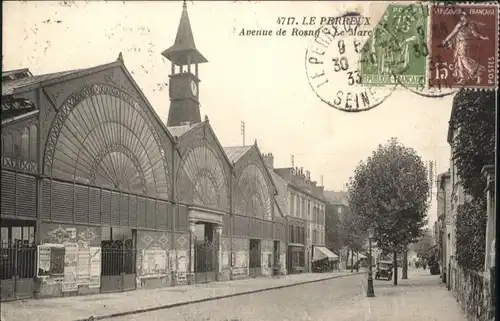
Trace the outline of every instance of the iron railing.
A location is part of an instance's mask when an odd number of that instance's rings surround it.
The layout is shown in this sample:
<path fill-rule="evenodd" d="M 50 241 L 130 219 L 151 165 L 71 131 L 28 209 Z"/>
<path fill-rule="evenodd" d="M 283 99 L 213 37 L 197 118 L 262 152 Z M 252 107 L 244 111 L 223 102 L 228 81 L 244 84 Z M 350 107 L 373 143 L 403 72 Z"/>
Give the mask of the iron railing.
<path fill-rule="evenodd" d="M 491 281 L 495 281 L 484 277 L 483 273 L 464 269 L 457 266 L 452 266 L 453 276 L 453 294 L 466 314 L 469 320 L 474 321 L 490 321 L 494 316 L 494 307 L 492 303 L 491 292 Z"/>
<path fill-rule="evenodd" d="M 0 280 L 34 278 L 36 274 L 36 256 L 37 250 L 35 246 L 4 245 L 0 248 Z"/>

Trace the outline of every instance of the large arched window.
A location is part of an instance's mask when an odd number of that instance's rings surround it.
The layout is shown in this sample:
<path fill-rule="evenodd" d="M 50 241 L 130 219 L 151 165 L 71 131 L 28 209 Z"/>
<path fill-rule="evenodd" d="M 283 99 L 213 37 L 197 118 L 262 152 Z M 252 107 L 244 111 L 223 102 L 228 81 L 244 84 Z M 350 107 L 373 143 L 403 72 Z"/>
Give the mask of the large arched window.
<path fill-rule="evenodd" d="M 189 204 L 194 204 L 227 211 L 229 206 L 228 197 L 228 189 L 227 178 L 221 160 L 205 140 L 194 140 L 188 147 L 182 156 L 177 178 L 177 189 L 176 194 L 179 201 Z"/>
<path fill-rule="evenodd" d="M 169 169 L 159 137 L 148 116 L 140 105 L 126 93 L 112 86 L 98 84 L 87 87 L 71 96 L 59 110 L 53 123 L 49 135 L 45 153 L 45 173 L 65 179 L 161 198 L 168 198 L 170 186 L 168 177 Z"/>
<path fill-rule="evenodd" d="M 268 184 L 260 167 L 250 162 L 244 169 L 238 181 L 238 184 L 240 196 L 240 200 L 239 209 L 247 215 L 261 218 L 272 219 L 272 210 Z"/>

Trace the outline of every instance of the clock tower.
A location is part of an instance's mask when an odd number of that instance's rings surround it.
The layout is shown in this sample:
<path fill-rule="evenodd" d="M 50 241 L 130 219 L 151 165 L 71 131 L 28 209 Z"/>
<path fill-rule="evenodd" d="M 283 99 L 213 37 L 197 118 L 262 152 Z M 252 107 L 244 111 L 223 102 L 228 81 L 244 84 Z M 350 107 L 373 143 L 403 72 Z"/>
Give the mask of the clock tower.
<path fill-rule="evenodd" d="M 182 13 L 174 44 L 161 54 L 171 62 L 171 71 L 169 85 L 170 106 L 168 118 L 167 122 L 167 126 L 178 126 L 188 124 L 200 123 L 201 119 L 199 101 L 199 91 L 198 64 L 208 62 L 208 60 L 196 49 L 193 35 L 187 11 L 186 1 L 184 1 Z"/>

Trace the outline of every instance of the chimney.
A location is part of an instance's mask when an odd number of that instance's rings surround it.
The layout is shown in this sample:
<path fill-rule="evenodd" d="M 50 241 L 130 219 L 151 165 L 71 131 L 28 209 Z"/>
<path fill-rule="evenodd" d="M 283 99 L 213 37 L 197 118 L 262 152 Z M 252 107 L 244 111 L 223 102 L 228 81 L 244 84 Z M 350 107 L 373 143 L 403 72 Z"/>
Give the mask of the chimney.
<path fill-rule="evenodd" d="M 262 155 L 266 166 L 269 170 L 273 170 L 274 168 L 274 157 L 272 153 L 267 153 Z"/>
<path fill-rule="evenodd" d="M 306 170 L 306 179 L 309 180 L 310 180 L 310 171 L 308 170 Z"/>

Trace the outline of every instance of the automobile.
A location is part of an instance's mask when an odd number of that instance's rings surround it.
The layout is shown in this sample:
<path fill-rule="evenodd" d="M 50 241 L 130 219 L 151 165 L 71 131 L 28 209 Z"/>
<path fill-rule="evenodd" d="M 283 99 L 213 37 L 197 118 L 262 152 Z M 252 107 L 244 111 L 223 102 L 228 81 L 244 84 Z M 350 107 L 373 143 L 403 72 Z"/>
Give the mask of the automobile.
<path fill-rule="evenodd" d="M 375 278 L 376 280 L 385 279 L 389 281 L 392 280 L 392 266 L 393 268 L 392 262 L 388 261 L 379 261 L 377 264 L 377 270 L 376 268 Z"/>

